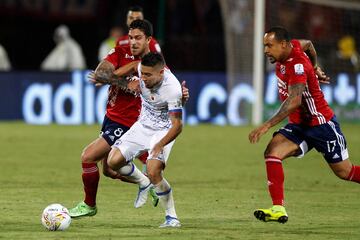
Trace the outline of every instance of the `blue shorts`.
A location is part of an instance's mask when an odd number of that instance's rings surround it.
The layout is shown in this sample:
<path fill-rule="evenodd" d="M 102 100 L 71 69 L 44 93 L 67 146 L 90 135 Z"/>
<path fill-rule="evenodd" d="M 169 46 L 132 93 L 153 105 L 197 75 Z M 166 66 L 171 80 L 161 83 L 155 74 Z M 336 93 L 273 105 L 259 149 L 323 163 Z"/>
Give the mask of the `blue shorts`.
<path fill-rule="evenodd" d="M 303 152 L 297 157 L 302 157 L 307 152 L 314 148 L 323 155 L 328 163 L 336 163 L 345 160 L 349 157 L 345 138 L 342 133 L 339 125 L 337 121 L 335 115 L 331 120 L 324 124 L 316 126 L 307 126 L 296 124 L 288 124 L 273 134 L 280 133 L 290 140 L 298 145 Z"/>
<path fill-rule="evenodd" d="M 129 130 L 129 128 L 110 119 L 105 115 L 100 133 L 100 136 L 104 138 L 109 145 L 112 146 L 123 134 Z"/>

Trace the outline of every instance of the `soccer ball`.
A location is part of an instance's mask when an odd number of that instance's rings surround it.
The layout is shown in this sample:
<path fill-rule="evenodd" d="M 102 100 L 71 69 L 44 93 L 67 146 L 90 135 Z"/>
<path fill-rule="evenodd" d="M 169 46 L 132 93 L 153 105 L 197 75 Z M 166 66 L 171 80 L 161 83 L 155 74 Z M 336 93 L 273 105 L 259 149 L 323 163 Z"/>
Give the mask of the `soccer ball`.
<path fill-rule="evenodd" d="M 55 203 L 48 206 L 44 209 L 41 217 L 41 221 L 43 226 L 50 231 L 54 231 L 61 230 L 61 231 L 65 230 L 69 227 L 71 222 L 71 218 L 69 215 L 68 209 L 63 206 L 60 204 Z"/>

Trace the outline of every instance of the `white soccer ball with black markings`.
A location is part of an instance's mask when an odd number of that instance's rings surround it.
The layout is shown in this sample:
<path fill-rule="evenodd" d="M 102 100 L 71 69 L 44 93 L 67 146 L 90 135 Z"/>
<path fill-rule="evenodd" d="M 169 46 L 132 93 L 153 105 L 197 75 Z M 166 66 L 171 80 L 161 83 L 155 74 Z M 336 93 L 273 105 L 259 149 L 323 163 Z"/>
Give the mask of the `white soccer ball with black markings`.
<path fill-rule="evenodd" d="M 48 206 L 44 209 L 41 217 L 41 221 L 43 226 L 50 231 L 55 231 L 59 230 L 61 231 L 65 230 L 70 226 L 71 222 L 71 218 L 69 214 L 68 209 L 60 204 L 55 203 Z"/>

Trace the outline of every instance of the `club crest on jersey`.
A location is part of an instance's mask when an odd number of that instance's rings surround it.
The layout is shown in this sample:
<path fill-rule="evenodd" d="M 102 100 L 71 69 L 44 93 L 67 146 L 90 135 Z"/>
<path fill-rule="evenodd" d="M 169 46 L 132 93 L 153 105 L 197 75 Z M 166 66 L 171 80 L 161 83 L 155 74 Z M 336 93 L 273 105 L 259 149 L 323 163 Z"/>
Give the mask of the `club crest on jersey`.
<path fill-rule="evenodd" d="M 284 65 L 280 65 L 280 72 L 281 74 L 285 74 L 286 73 L 286 69 Z"/>
<path fill-rule="evenodd" d="M 303 64 L 295 64 L 294 66 L 295 74 L 298 75 L 303 75 L 304 73 L 304 69 Z"/>

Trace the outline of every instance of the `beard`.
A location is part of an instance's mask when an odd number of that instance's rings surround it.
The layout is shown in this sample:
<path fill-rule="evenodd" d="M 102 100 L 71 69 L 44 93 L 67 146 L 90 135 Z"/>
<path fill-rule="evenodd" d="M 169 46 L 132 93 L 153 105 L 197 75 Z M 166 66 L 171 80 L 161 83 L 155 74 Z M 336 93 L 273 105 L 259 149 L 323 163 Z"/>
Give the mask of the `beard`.
<path fill-rule="evenodd" d="M 270 56 L 268 56 L 268 59 L 271 64 L 273 64 L 277 61 L 276 60 L 274 57 Z"/>

